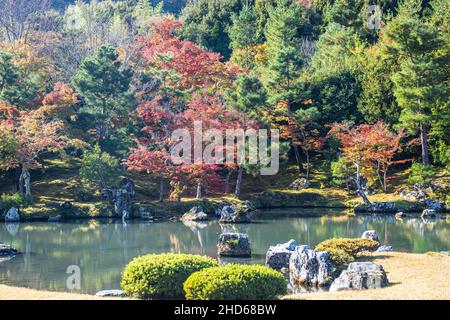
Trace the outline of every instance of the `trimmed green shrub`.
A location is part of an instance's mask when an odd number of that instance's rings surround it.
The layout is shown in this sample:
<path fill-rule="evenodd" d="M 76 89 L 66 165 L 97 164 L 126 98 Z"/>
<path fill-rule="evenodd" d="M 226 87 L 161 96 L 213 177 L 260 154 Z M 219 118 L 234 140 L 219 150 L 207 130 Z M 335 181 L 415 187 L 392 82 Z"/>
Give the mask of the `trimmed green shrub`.
<path fill-rule="evenodd" d="M 186 299 L 191 300 L 258 300 L 275 299 L 277 296 L 286 294 L 287 290 L 287 285 L 285 277 L 280 273 L 268 267 L 257 265 L 247 265 L 229 264 L 224 266 L 209 268 L 193 273 L 183 285 Z"/>
<path fill-rule="evenodd" d="M 318 251 L 325 251 L 329 253 L 331 259 L 335 264 L 340 265 L 349 263 L 355 260 L 356 256 L 359 252 L 366 251 L 375 251 L 379 247 L 379 243 L 375 241 L 370 239 L 358 238 L 334 238 L 332 239 L 326 240 L 318 244 L 315 249 Z"/>
<path fill-rule="evenodd" d="M 202 269 L 217 266 L 217 262 L 211 258 L 199 255 L 179 254 L 174 254 L 168 253 L 166 254 L 151 254 L 135 258 L 126 266 L 122 275 L 122 279 L 121 284 L 122 288 L 128 295 L 144 299 L 178 299 L 183 298 L 183 284 L 191 274 Z"/>

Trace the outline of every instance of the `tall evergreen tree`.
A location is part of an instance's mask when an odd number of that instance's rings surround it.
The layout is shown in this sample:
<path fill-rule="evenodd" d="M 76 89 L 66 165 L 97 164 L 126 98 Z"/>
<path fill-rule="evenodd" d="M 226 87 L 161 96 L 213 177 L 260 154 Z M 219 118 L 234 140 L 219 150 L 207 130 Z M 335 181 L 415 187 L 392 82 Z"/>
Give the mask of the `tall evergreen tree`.
<path fill-rule="evenodd" d="M 118 59 L 119 54 L 116 49 L 109 46 L 103 46 L 98 50 L 94 56 L 89 57 L 84 60 L 79 69 L 72 79 L 72 83 L 76 90 L 84 99 L 85 103 L 80 112 L 89 114 L 93 118 L 95 125 L 99 142 L 104 140 L 109 137 L 111 129 L 116 121 L 126 118 L 128 113 L 134 105 L 134 97 L 133 93 L 130 89 L 130 84 L 132 76 L 132 71 L 126 68 Z"/>
<path fill-rule="evenodd" d="M 448 64 L 449 59 L 448 50 L 444 50 L 445 46 L 437 27 L 421 19 L 421 1 L 415 0 L 407 0 L 400 5 L 398 15 L 387 25 L 385 33 L 387 39 L 385 48 L 388 53 L 396 57 L 400 64 L 400 70 L 393 75 L 392 79 L 395 85 L 394 92 L 401 110 L 400 123 L 412 133 L 419 131 L 422 150 L 422 161 L 424 165 L 430 164 L 429 149 L 429 131 L 435 117 L 440 117 L 433 110 L 437 105 L 444 103 L 448 100 L 450 92 L 445 82 L 448 78 Z"/>
<path fill-rule="evenodd" d="M 251 6 L 245 5 L 239 14 L 233 14 L 231 18 L 232 20 L 232 26 L 229 28 L 228 33 L 230 40 L 230 47 L 233 51 L 234 61 L 245 68 L 250 70 L 255 67 L 253 50 L 255 46 L 261 42 L 261 35 L 259 34 L 258 17 Z"/>

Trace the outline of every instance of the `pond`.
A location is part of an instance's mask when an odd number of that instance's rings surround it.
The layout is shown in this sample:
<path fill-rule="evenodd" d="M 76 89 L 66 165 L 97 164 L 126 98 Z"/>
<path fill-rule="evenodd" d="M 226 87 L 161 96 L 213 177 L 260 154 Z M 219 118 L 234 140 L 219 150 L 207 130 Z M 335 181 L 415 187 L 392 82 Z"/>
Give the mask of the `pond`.
<path fill-rule="evenodd" d="M 154 222 L 132 221 L 125 225 L 120 221 L 104 221 L 96 220 L 55 224 L 49 223 L 0 224 L 0 241 L 12 245 L 23 253 L 10 260 L 0 262 L 0 284 L 28 287 L 42 290 L 67 291 L 67 268 L 72 265 L 80 266 L 81 274 L 81 290 L 75 291 L 93 294 L 100 290 L 120 288 L 120 275 L 125 265 L 134 257 L 148 253 L 160 253 L 165 252 L 203 254 L 217 258 L 216 245 L 219 234 L 223 231 L 233 231 L 247 233 L 251 241 L 253 254 L 251 259 L 236 261 L 238 262 L 263 264 L 268 247 L 273 244 L 285 242 L 292 238 L 299 243 L 313 246 L 326 239 L 336 237 L 359 237 L 365 229 L 373 229 L 377 231 L 382 243 L 391 245 L 398 251 L 421 253 L 429 251 L 449 250 L 450 236 L 450 220 L 425 221 L 420 218 L 397 220 L 392 216 L 361 216 L 351 217 L 337 211 L 327 211 L 323 209 L 298 209 L 294 210 L 271 210 L 258 215 L 253 224 L 221 226 L 216 220 L 198 224 L 186 225 L 181 222 Z"/>

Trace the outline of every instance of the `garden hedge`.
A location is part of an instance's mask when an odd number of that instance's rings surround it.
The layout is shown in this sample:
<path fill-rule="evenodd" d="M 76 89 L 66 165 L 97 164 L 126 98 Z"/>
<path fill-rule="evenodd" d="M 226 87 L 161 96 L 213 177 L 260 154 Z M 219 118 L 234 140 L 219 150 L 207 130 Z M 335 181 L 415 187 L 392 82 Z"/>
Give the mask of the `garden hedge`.
<path fill-rule="evenodd" d="M 229 264 L 224 266 L 209 268 L 194 273 L 188 278 L 184 284 L 184 290 L 186 299 L 191 300 L 260 300 L 275 299 L 277 296 L 286 294 L 287 290 L 287 282 L 284 276 L 280 273 L 268 267 L 257 265 L 247 265 Z"/>
<path fill-rule="evenodd" d="M 135 258 L 126 266 L 122 275 L 122 279 L 121 284 L 122 288 L 128 295 L 143 299 L 183 299 L 183 284 L 191 274 L 202 269 L 217 266 L 217 262 L 211 258 L 197 255 L 165 253 L 167 254 L 151 254 Z"/>

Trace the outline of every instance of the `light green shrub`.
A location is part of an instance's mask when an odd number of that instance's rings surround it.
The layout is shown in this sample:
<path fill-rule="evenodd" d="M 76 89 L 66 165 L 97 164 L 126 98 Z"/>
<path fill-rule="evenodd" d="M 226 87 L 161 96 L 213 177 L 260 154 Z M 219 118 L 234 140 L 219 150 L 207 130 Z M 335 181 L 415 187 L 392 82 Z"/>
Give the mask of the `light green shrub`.
<path fill-rule="evenodd" d="M 332 261 L 337 265 L 347 264 L 354 261 L 357 254 L 363 251 L 375 251 L 379 246 L 378 242 L 370 239 L 360 238 L 335 238 L 326 240 L 318 244 L 315 249 L 318 251 L 325 251 L 329 253 Z"/>
<path fill-rule="evenodd" d="M 121 284 L 122 288 L 128 295 L 144 299 L 179 299 L 183 298 L 183 284 L 191 274 L 202 269 L 217 266 L 217 262 L 211 258 L 197 255 L 166 253 L 168 254 L 151 254 L 138 257 L 133 260 L 126 266 L 122 275 L 122 279 Z"/>
<path fill-rule="evenodd" d="M 268 267 L 257 265 L 245 265 L 230 264 L 223 266 L 210 268 L 194 273 L 188 278 L 184 284 L 184 291 L 187 300 L 258 300 L 275 299 L 277 296 L 286 294 L 287 290 L 287 282 L 284 276 L 280 273 Z"/>

